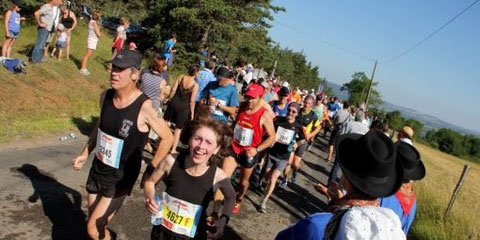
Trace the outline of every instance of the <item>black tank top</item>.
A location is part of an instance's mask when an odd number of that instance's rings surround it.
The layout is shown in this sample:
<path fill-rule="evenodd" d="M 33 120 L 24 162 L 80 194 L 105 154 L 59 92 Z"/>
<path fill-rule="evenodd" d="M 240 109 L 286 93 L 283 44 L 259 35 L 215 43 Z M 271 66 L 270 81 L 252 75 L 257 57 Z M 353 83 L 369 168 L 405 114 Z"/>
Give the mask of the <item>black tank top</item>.
<path fill-rule="evenodd" d="M 93 173 L 101 176 L 105 181 L 112 182 L 119 182 L 120 186 L 132 187 L 135 182 L 139 174 L 141 164 L 143 148 L 146 142 L 148 136 L 148 132 L 139 132 L 137 124 L 137 119 L 142 105 L 148 98 L 143 93 L 132 103 L 128 106 L 122 109 L 117 109 L 113 103 L 113 98 L 115 91 L 112 89 L 108 89 L 105 98 L 102 108 L 99 129 L 109 135 L 124 140 L 123 147 L 121 152 L 119 168 L 117 169 L 105 164 L 95 156 L 92 166 Z"/>
<path fill-rule="evenodd" d="M 168 177 L 165 180 L 167 186 L 166 191 L 169 195 L 183 200 L 188 202 L 202 206 L 202 212 L 199 223 L 198 222 L 197 234 L 204 234 L 206 231 L 206 211 L 210 202 L 213 198 L 213 184 L 217 166 L 212 164 L 202 176 L 192 176 L 187 173 L 185 167 L 185 162 L 189 152 L 187 151 L 182 151 L 177 157 Z M 172 235 L 177 236 L 175 233 L 170 232 Z"/>
<path fill-rule="evenodd" d="M 67 17 L 64 18 L 62 14 L 62 17 L 60 21 L 64 26 L 64 27 L 68 29 L 72 28 L 73 24 L 73 22 L 74 22 L 72 17 L 70 17 L 70 11 L 69 9 Z"/>

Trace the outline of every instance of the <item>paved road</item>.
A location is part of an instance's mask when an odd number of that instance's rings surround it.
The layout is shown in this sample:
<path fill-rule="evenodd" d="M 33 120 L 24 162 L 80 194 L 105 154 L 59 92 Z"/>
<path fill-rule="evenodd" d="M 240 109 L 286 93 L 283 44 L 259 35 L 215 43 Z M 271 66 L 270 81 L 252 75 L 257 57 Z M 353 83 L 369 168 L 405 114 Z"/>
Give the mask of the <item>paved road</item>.
<path fill-rule="evenodd" d="M 90 164 L 86 165 L 82 171 L 77 172 L 71 169 L 70 163 L 72 158 L 78 154 L 86 140 L 85 136 L 61 142 L 53 138 L 38 141 L 0 147 L 0 239 L 85 239 L 84 231 L 86 223 L 86 195 L 85 184 Z M 317 141 L 312 151 L 306 153 L 296 184 L 290 185 L 286 190 L 276 189 L 267 208 L 267 214 L 258 213 L 256 209 L 262 198 L 259 191 L 252 190 L 248 192 L 240 213 L 232 217 L 223 239 L 273 239 L 279 231 L 297 222 L 297 220 L 309 214 L 322 211 L 325 207 L 325 198 L 314 190 L 311 185 L 315 182 L 326 182 L 327 176 L 330 166 L 322 159 L 325 155 L 325 141 Z M 110 227 L 117 235 L 119 239 L 148 239 L 151 230 L 150 217 L 143 205 L 143 192 L 137 186 L 126 200 Z"/>

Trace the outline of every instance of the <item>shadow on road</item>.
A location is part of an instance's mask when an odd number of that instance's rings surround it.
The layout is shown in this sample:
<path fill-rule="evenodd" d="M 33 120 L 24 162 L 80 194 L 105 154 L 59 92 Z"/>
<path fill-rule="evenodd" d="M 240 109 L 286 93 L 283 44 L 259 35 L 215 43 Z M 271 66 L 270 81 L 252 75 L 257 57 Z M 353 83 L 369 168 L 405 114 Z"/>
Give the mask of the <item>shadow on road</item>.
<path fill-rule="evenodd" d="M 226 240 L 242 240 L 243 238 L 234 231 L 231 227 L 227 225 L 224 229 L 224 235 L 219 239 Z"/>
<path fill-rule="evenodd" d="M 91 116 L 91 121 L 86 121 L 85 119 L 78 117 L 72 117 L 71 120 L 72 122 L 78 129 L 83 135 L 89 136 L 95 125 L 99 119 L 99 117 L 93 116 Z"/>
<path fill-rule="evenodd" d="M 34 203 L 40 199 L 44 213 L 50 220 L 52 224 L 52 228 L 51 239 L 55 240 L 72 239 L 87 239 L 86 232 L 86 216 L 81 209 L 81 194 L 78 192 L 60 183 L 52 177 L 42 174 L 36 166 L 29 164 L 25 164 L 15 170 L 29 178 L 34 189 L 34 193 L 28 198 L 28 201 Z"/>

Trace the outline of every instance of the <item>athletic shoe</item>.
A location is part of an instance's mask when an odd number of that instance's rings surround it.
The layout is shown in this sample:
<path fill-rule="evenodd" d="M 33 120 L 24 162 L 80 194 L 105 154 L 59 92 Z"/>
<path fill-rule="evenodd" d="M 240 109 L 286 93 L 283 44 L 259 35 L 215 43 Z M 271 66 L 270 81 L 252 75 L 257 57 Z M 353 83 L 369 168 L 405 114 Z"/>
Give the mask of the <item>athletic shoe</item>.
<path fill-rule="evenodd" d="M 288 181 L 286 180 L 282 180 L 282 182 L 279 187 L 283 189 L 286 189 L 288 184 Z"/>
<path fill-rule="evenodd" d="M 237 214 L 239 211 L 241 206 L 241 202 L 236 202 L 232 210 L 233 215 L 234 214 Z"/>
<path fill-rule="evenodd" d="M 259 207 L 258 211 L 262 213 L 266 213 L 266 202 L 262 202 L 260 206 Z"/>
<path fill-rule="evenodd" d="M 81 69 L 79 72 L 83 75 L 88 76 L 90 74 L 87 69 Z"/>
<path fill-rule="evenodd" d="M 216 221 L 220 218 L 219 217 L 217 213 L 215 212 L 214 212 L 209 216 L 207 217 L 206 222 L 207 220 L 207 225 L 210 226 L 214 226 Z"/>
<path fill-rule="evenodd" d="M 291 182 L 294 183 L 295 183 L 297 176 L 297 171 L 293 170 L 295 171 L 292 171 L 292 175 Z"/>

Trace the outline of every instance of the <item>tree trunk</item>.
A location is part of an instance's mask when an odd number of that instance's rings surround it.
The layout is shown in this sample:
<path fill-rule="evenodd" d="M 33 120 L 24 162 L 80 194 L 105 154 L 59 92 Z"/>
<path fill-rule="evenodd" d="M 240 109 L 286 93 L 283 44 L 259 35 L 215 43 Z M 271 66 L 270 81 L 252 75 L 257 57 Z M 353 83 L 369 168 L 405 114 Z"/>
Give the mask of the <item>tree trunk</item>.
<path fill-rule="evenodd" d="M 201 41 L 201 47 L 200 45 L 199 50 L 202 50 L 204 45 L 207 43 L 209 34 L 211 28 L 211 24 L 208 24 L 202 36 Z"/>

